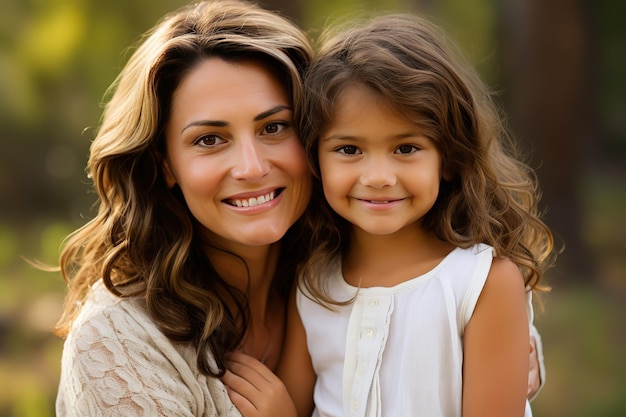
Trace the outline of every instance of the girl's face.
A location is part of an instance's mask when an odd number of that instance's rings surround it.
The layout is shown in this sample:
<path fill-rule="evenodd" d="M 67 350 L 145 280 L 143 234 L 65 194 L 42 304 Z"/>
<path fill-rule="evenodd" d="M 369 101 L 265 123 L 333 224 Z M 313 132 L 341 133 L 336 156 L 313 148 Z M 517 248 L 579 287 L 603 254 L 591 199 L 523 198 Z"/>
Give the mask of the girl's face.
<path fill-rule="evenodd" d="M 173 95 L 171 110 L 165 132 L 166 150 L 164 170 L 168 186 L 178 185 L 192 214 L 205 229 L 206 235 L 212 242 L 229 249 L 238 245 L 251 246 L 267 245 L 278 241 L 303 213 L 310 198 L 311 186 L 303 149 L 292 125 L 292 109 L 285 88 L 265 66 L 255 62 L 228 62 L 218 58 L 206 58 L 183 78 Z"/>
<path fill-rule="evenodd" d="M 378 235 L 390 235 L 419 224 L 420 219 L 432 208 L 437 198 L 442 177 L 442 156 L 432 141 L 421 134 L 419 127 L 396 112 L 388 101 L 366 87 L 354 85 L 346 88 L 340 95 L 335 107 L 335 117 L 330 126 L 321 136 L 318 144 L 320 169 L 325 197 L 332 208 L 342 217 L 366 233 Z"/>

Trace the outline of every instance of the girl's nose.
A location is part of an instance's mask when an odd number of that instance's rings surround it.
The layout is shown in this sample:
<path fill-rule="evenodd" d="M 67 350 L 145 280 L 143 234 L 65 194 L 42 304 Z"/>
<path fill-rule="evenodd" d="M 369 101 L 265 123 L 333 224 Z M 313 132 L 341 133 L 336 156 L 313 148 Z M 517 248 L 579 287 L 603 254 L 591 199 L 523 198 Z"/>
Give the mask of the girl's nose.
<path fill-rule="evenodd" d="M 390 187 L 395 185 L 397 181 L 396 174 L 391 163 L 384 158 L 378 158 L 370 157 L 368 163 L 364 164 L 362 173 L 360 179 L 362 184 L 369 187 L 378 188 Z"/>

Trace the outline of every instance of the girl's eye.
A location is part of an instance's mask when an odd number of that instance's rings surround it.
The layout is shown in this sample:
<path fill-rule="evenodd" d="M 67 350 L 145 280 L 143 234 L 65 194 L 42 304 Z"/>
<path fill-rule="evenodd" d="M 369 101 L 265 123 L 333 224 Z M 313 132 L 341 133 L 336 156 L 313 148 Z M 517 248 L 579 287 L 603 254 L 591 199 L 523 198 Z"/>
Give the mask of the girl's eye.
<path fill-rule="evenodd" d="M 420 149 L 414 145 L 401 145 L 396 148 L 395 153 L 400 154 L 407 154 L 411 153 L 416 152 Z"/>
<path fill-rule="evenodd" d="M 204 135 L 195 140 L 194 144 L 204 147 L 211 148 L 209 147 L 214 147 L 224 142 L 224 140 L 218 136 L 211 134 L 207 134 L 209 135 Z"/>
<path fill-rule="evenodd" d="M 338 153 L 350 155 L 354 155 L 360 153 L 360 151 L 356 146 L 350 145 L 346 145 L 340 147 L 336 150 Z"/>
<path fill-rule="evenodd" d="M 285 122 L 270 122 L 270 123 L 266 125 L 263 131 L 263 133 L 269 135 L 273 135 L 277 134 L 281 132 L 287 127 Z"/>

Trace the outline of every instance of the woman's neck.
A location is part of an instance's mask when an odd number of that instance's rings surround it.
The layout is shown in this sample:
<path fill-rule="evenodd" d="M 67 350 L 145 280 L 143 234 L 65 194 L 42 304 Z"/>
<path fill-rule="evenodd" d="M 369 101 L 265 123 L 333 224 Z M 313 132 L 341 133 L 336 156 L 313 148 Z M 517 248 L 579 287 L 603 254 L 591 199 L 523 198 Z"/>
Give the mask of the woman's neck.
<path fill-rule="evenodd" d="M 272 285 L 276 270 L 280 252 L 279 243 L 267 246 L 239 248 L 235 251 L 232 247 L 228 252 L 212 248 L 208 248 L 208 255 L 215 269 L 225 281 L 246 295 L 250 315 L 240 348 L 243 352 L 252 356 L 264 363 L 272 370 L 276 368 L 281 351 L 284 332 L 285 308 L 285 301 L 272 291 Z M 229 307 L 234 310 L 234 305 Z"/>
<path fill-rule="evenodd" d="M 224 281 L 235 288 L 249 295 L 250 308 L 253 314 L 261 311 L 254 311 L 260 308 L 264 310 L 275 273 L 280 252 L 280 243 L 255 247 L 246 247 L 217 249 L 213 247 L 207 247 L 207 253 L 214 268 Z"/>

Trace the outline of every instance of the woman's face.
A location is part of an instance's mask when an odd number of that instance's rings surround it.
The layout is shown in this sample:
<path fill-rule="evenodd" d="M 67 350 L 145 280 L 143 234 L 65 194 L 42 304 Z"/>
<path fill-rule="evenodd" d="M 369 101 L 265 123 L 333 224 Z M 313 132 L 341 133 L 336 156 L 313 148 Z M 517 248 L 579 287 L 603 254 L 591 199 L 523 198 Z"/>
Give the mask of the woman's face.
<path fill-rule="evenodd" d="M 206 235 L 212 242 L 228 248 L 239 245 L 250 246 L 268 245 L 279 240 L 303 213 L 310 199 L 311 185 L 303 149 L 293 127 L 293 112 L 286 89 L 266 66 L 254 61 L 228 62 L 220 58 L 207 58 L 199 63 L 181 82 L 173 94 L 171 109 L 165 132 L 166 148 L 164 170 L 168 186 L 178 185 L 192 214 L 205 229 Z"/>

